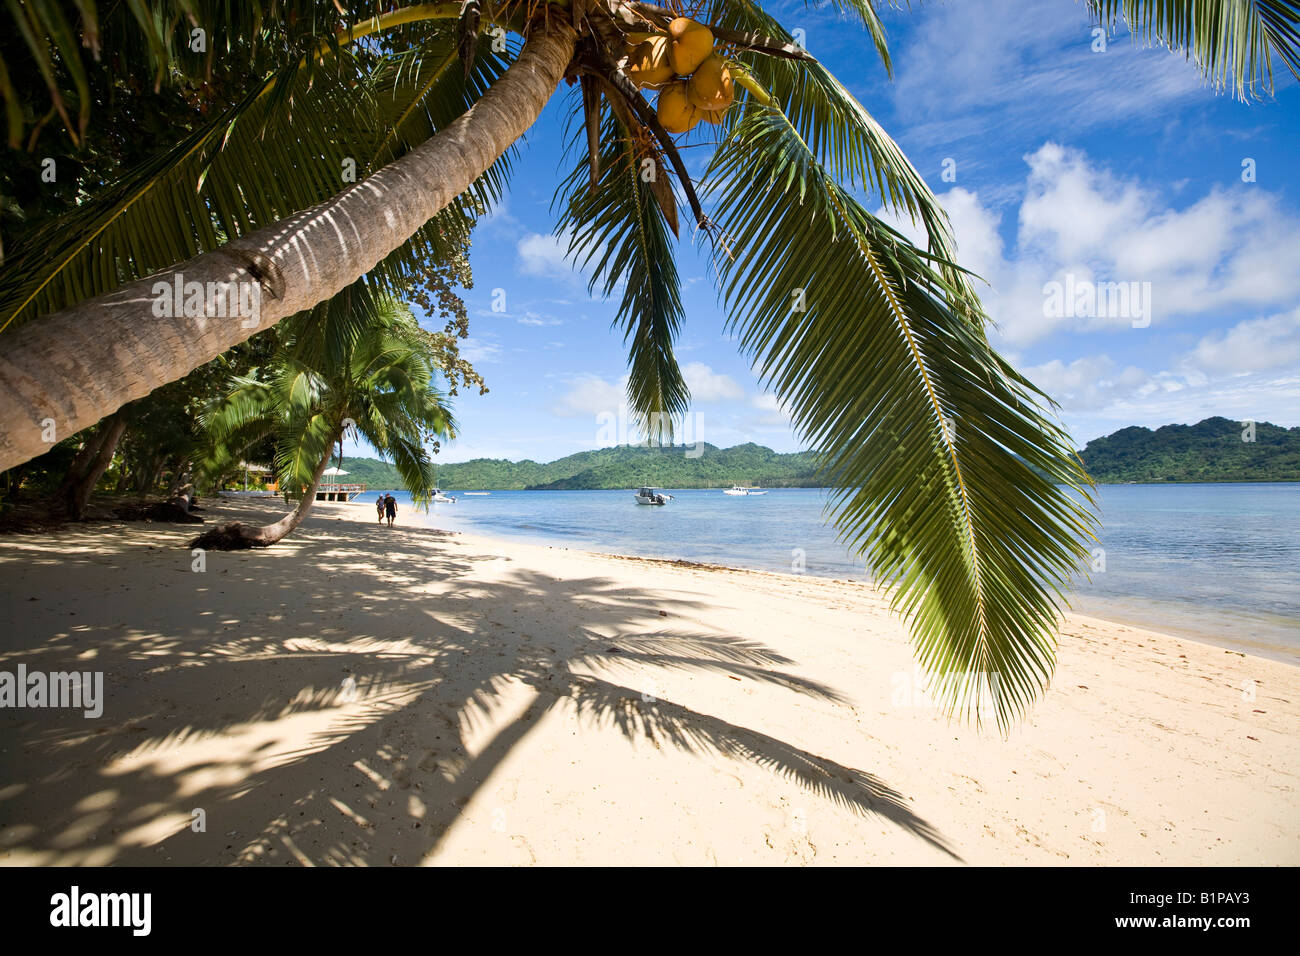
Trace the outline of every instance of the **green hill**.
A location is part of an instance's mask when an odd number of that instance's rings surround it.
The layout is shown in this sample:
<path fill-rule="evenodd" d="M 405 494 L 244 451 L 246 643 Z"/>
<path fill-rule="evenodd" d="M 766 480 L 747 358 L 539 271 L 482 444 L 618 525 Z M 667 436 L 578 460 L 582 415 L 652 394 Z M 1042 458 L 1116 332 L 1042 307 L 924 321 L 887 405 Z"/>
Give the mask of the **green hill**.
<path fill-rule="evenodd" d="M 371 458 L 353 458 L 345 457 L 342 466 L 347 475 L 339 477 L 337 481 L 345 483 L 364 483 L 373 489 L 393 489 L 401 487 L 401 482 L 396 469 L 392 464 Z M 332 465 L 337 463 L 332 461 Z"/>
<path fill-rule="evenodd" d="M 1254 442 L 1243 441 L 1243 423 L 1215 416 L 1193 425 L 1167 425 L 1154 430 L 1133 426 L 1089 442 L 1079 454 L 1092 477 L 1102 483 L 1143 482 L 1300 481 L 1300 428 L 1288 429 L 1265 422 L 1256 423 Z"/>
<path fill-rule="evenodd" d="M 622 446 L 580 452 L 546 464 L 528 460 L 515 462 L 499 459 L 479 459 L 437 467 L 440 487 L 450 490 L 509 490 L 614 489 L 635 487 L 647 482 L 665 488 L 693 488 L 726 487 L 736 483 L 778 487 L 817 486 L 815 456 L 809 452 L 782 454 L 753 443 L 722 449 L 704 442 L 697 446 L 648 447 Z M 368 458 L 346 458 L 342 466 L 349 474 L 346 481 L 367 483 L 371 488 L 392 488 L 401 485 L 393 466 Z"/>
<path fill-rule="evenodd" d="M 690 449 L 685 446 L 662 447 L 622 446 L 580 452 L 549 463 L 484 459 L 438 466 L 439 485 L 447 490 L 550 490 L 631 488 L 647 483 L 670 489 L 725 487 L 735 484 L 786 487 L 816 487 L 816 456 L 810 452 L 782 454 L 753 442 L 724 449 L 705 443 Z M 1191 426 L 1169 425 L 1154 430 L 1133 426 L 1092 441 L 1079 453 L 1093 478 L 1102 483 L 1137 482 L 1300 481 L 1300 428 L 1287 429 L 1267 423 L 1257 423 L 1254 442 L 1242 442 L 1242 423 L 1217 416 Z M 385 489 L 401 486 L 392 465 L 369 458 L 347 458 L 342 466 L 350 473 L 345 480 Z M 687 450 L 701 453 L 688 458 Z"/>

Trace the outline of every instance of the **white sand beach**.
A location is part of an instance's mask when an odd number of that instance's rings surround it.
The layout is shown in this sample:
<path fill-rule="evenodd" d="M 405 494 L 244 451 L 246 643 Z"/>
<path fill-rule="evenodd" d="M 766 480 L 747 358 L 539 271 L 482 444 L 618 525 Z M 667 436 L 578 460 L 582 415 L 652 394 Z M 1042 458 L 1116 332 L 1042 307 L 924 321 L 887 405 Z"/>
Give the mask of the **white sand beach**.
<path fill-rule="evenodd" d="M 209 554 L 197 573 L 185 544 L 199 526 L 102 524 L 0 539 L 0 670 L 103 671 L 104 714 L 95 720 L 70 709 L 0 709 L 0 861 L 7 865 L 834 864 L 1294 865 L 1300 862 L 1300 669 L 1281 663 L 1078 615 L 1067 619 L 1052 688 L 1008 739 L 949 722 L 910 687 L 915 669 L 904 626 L 869 585 L 622 558 L 374 522 L 373 505 L 320 505 L 294 537 L 269 550 Z M 276 502 L 212 502 L 206 518 L 269 518 Z"/>

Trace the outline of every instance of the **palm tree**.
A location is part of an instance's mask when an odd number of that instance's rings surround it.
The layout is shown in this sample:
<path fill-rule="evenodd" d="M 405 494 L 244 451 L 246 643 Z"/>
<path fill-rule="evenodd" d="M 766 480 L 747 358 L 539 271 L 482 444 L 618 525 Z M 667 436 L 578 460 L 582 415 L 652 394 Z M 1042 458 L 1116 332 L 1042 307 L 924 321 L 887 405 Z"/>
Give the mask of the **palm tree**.
<path fill-rule="evenodd" d="M 233 378 L 231 391 L 203 415 L 203 423 L 214 444 L 204 464 L 209 474 L 221 474 L 251 444 L 270 434 L 276 437 L 276 468 L 281 487 L 299 500 L 295 508 L 273 523 L 258 528 L 235 522 L 208 531 L 191 542 L 191 548 L 228 549 L 271 546 L 295 530 L 312 507 L 320 480 L 345 429 L 353 426 L 384 458 L 392 460 L 404 484 L 417 499 L 427 498 L 433 483 L 433 464 L 424 443 L 454 435 L 454 420 L 442 394 L 435 388 L 435 368 L 414 317 L 406 307 L 389 298 L 376 302 L 367 319 L 338 357 L 303 333 L 285 343 L 267 370 Z"/>
<path fill-rule="evenodd" d="M 274 323 L 332 296 L 362 277 L 380 289 L 396 286 L 416 249 L 430 250 L 505 186 L 513 148 L 563 80 L 579 84 L 584 150 L 559 197 L 575 255 L 607 293 L 624 286 L 618 313 L 630 351 L 629 401 L 644 421 L 664 431 L 690 399 L 671 349 L 683 316 L 670 234 L 678 233 L 678 190 L 695 226 L 714 238 L 723 299 L 740 342 L 837 485 L 834 519 L 910 619 L 923 665 L 942 675 L 974 675 L 951 683 L 950 707 L 966 713 L 991 682 L 1000 724 L 1029 704 L 1051 675 L 1059 600 L 1093 533 L 1085 475 L 1066 434 L 1040 407 L 1049 400 L 990 348 L 971 278 L 958 267 L 946 216 L 923 180 L 872 115 L 755 0 L 707 0 L 668 7 L 628 0 L 514 0 L 416 4 L 356 3 L 351 18 L 335 2 L 284 0 L 273 17 L 213 0 L 155 0 L 165 12 L 138 29 L 124 4 L 79 29 L 93 52 L 101 34 L 114 36 L 114 69 L 151 71 L 155 77 L 202 74 L 205 60 L 187 53 L 183 41 L 194 26 L 224 23 L 225 49 L 254 79 L 242 101 L 36 236 L 0 275 L 0 326 L 18 325 L 0 338 L 0 469 L 40 453 L 43 421 L 74 432 Z M 1138 37 L 1184 52 L 1212 81 L 1244 97 L 1271 85 L 1273 55 L 1300 70 L 1300 4 L 1290 0 L 1088 0 L 1092 13 L 1107 25 L 1122 17 Z M 684 13 L 707 26 L 737 85 L 736 103 L 723 114 L 702 191 L 685 170 L 678 145 L 630 74 L 629 42 L 662 35 Z M 47 88 L 70 136 L 92 119 L 70 107 L 86 82 L 74 31 L 43 4 L 26 7 L 31 98 Z M 236 287 L 261 303 L 250 321 L 156 309 L 161 294 L 178 283 Z M 925 229 L 926 249 L 916 248 L 854 197 L 857 188 Z M 858 19 L 887 69 L 890 59 L 873 0 L 836 0 L 836 8 Z M 12 142 L 37 120 L 17 111 L 12 68 L 2 70 Z M 526 38 L 517 58 L 504 57 L 491 32 L 498 27 Z M 335 171 L 350 159 L 369 176 L 343 189 Z"/>

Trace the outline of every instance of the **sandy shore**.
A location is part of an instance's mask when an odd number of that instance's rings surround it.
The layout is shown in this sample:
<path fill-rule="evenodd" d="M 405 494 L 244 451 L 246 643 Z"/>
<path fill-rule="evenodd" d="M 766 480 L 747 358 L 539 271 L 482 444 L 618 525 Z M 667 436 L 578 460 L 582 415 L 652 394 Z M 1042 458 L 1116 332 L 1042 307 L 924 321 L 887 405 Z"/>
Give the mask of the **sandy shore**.
<path fill-rule="evenodd" d="M 321 506 L 293 538 L 272 550 L 209 555 L 200 574 L 184 546 L 195 528 L 165 525 L 97 526 L 0 539 L 0 671 L 103 671 L 104 714 L 95 720 L 68 709 L 0 709 L 0 862 L 7 864 L 1042 864 L 1300 864 L 1300 668 L 1076 615 L 1064 627 L 1057 673 L 1048 695 L 1008 740 L 949 723 L 912 690 L 914 667 L 904 628 L 870 586 L 801 577 L 688 567 L 409 528 L 380 529 L 369 505 Z M 269 515 L 272 505 L 215 503 L 208 517 Z"/>

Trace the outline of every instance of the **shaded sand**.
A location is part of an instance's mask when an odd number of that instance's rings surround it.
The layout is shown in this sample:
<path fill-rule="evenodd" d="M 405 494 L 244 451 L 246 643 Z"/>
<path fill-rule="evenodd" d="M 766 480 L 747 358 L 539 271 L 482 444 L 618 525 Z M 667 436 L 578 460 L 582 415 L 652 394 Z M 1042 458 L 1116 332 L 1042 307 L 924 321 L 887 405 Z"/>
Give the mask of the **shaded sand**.
<path fill-rule="evenodd" d="M 1008 741 L 949 723 L 908 688 L 914 666 L 903 628 L 871 587 L 810 578 L 690 567 L 375 524 L 372 506 L 320 506 L 296 536 L 274 550 L 208 555 L 205 573 L 194 573 L 185 543 L 195 528 L 163 525 L 99 526 L 0 539 L 0 669 L 104 670 L 106 709 L 97 721 L 66 710 L 0 710 L 0 862 L 7 864 L 950 864 L 1299 864 L 1300 669 L 1082 616 L 1068 620 L 1053 688 Z M 268 517 L 272 504 L 221 502 L 207 516 Z"/>

